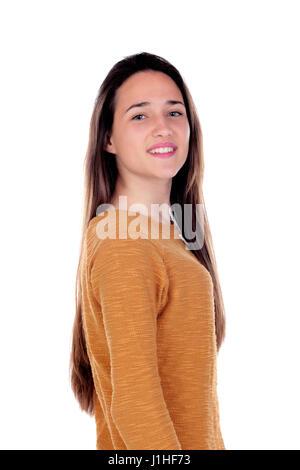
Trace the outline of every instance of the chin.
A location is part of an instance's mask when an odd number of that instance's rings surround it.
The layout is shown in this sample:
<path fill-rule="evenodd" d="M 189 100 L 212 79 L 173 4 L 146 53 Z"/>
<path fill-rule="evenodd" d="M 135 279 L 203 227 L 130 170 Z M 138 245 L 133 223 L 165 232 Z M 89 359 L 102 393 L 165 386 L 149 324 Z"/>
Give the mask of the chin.
<path fill-rule="evenodd" d="M 172 178 L 177 174 L 181 167 L 182 167 L 183 163 L 181 165 L 176 162 L 169 162 L 166 166 L 166 162 L 160 161 L 162 162 L 155 162 L 159 164 L 154 166 L 148 169 L 147 173 L 149 177 L 155 177 L 161 179 L 168 179 Z"/>
<path fill-rule="evenodd" d="M 158 173 L 157 171 L 155 174 L 155 176 L 160 179 L 168 179 L 172 178 L 176 175 L 179 170 L 170 170 L 168 171 L 163 171 Z"/>

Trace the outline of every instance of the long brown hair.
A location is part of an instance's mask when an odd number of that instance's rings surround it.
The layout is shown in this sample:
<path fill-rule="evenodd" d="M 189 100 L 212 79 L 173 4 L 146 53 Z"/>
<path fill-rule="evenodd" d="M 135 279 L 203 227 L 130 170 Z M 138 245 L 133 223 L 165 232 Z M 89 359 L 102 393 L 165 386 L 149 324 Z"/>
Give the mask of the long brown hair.
<path fill-rule="evenodd" d="M 139 71 L 152 70 L 163 72 L 173 79 L 182 93 L 187 112 L 190 128 L 189 152 L 185 163 L 173 178 L 170 196 L 170 203 L 184 207 L 185 203 L 192 207 L 193 225 L 196 216 L 197 204 L 201 204 L 203 225 L 203 243 L 201 248 L 192 251 L 195 256 L 208 270 L 212 278 L 214 290 L 216 341 L 218 351 L 225 337 L 225 316 L 224 305 L 218 276 L 211 235 L 203 197 L 202 186 L 204 167 L 203 155 L 202 134 L 200 123 L 193 100 L 185 83 L 178 70 L 164 58 L 153 54 L 144 52 L 128 56 L 116 63 L 109 72 L 100 87 L 95 103 L 90 123 L 89 138 L 84 164 L 84 188 L 82 212 L 82 227 L 79 259 L 76 278 L 75 295 L 76 310 L 72 333 L 72 341 L 70 361 L 70 379 L 73 392 L 79 403 L 81 409 L 91 415 L 95 414 L 93 400 L 94 386 L 91 368 L 87 352 L 82 320 L 81 268 L 84 236 L 89 222 L 96 214 L 97 207 L 102 204 L 110 202 L 113 195 L 118 174 L 116 162 L 112 155 L 108 158 L 105 149 L 106 139 L 112 128 L 115 106 L 115 97 L 116 91 L 128 77 Z"/>

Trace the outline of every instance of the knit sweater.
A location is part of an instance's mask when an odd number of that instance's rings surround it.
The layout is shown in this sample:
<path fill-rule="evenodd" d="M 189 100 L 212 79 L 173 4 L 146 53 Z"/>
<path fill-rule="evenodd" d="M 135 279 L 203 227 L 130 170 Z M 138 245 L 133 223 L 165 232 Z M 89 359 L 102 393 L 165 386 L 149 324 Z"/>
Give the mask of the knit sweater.
<path fill-rule="evenodd" d="M 85 233 L 81 272 L 83 328 L 94 382 L 94 404 L 96 428 L 96 450 L 128 450 L 225 449 L 220 427 L 217 387 L 217 356 L 212 279 L 208 271 L 187 248 L 175 225 L 163 223 L 149 216 L 119 209 L 105 211 L 91 219 Z M 104 218 L 110 228 L 114 223 L 115 237 L 103 235 Z M 140 232 L 140 238 L 133 237 L 129 227 L 138 222 L 135 234 Z"/>

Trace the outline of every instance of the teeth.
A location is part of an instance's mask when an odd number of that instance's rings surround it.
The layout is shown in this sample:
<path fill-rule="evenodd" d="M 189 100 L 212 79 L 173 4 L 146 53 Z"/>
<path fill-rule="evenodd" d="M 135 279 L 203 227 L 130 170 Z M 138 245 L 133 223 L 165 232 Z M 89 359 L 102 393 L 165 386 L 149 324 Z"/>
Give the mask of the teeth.
<path fill-rule="evenodd" d="M 174 148 L 168 147 L 164 147 L 166 148 L 158 148 L 150 151 L 150 153 L 166 153 L 174 151 Z"/>

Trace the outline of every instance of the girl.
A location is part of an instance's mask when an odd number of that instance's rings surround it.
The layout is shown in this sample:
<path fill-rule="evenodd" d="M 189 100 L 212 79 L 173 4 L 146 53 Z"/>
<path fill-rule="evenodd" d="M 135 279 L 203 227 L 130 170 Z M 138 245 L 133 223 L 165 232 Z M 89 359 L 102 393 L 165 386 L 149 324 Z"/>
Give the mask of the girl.
<path fill-rule="evenodd" d="M 202 191 L 202 183 L 204 166 L 201 127 L 191 95 L 178 70 L 162 57 L 143 52 L 125 58 L 114 65 L 101 85 L 92 114 L 88 147 L 85 159 L 85 193 L 83 211 L 81 248 L 76 281 L 76 315 L 74 320 L 70 368 L 72 390 L 82 410 L 96 417 L 97 450 L 128 449 L 225 449 L 220 427 L 219 408 L 217 393 L 217 353 L 225 337 L 225 313 Z M 199 228 L 199 207 L 202 212 L 203 226 Z M 189 242 L 196 229 L 196 243 Z M 142 229 L 138 232 L 133 231 L 137 225 Z M 159 206 L 167 209 L 153 211 Z M 109 225 L 109 232 L 102 230 Z"/>

